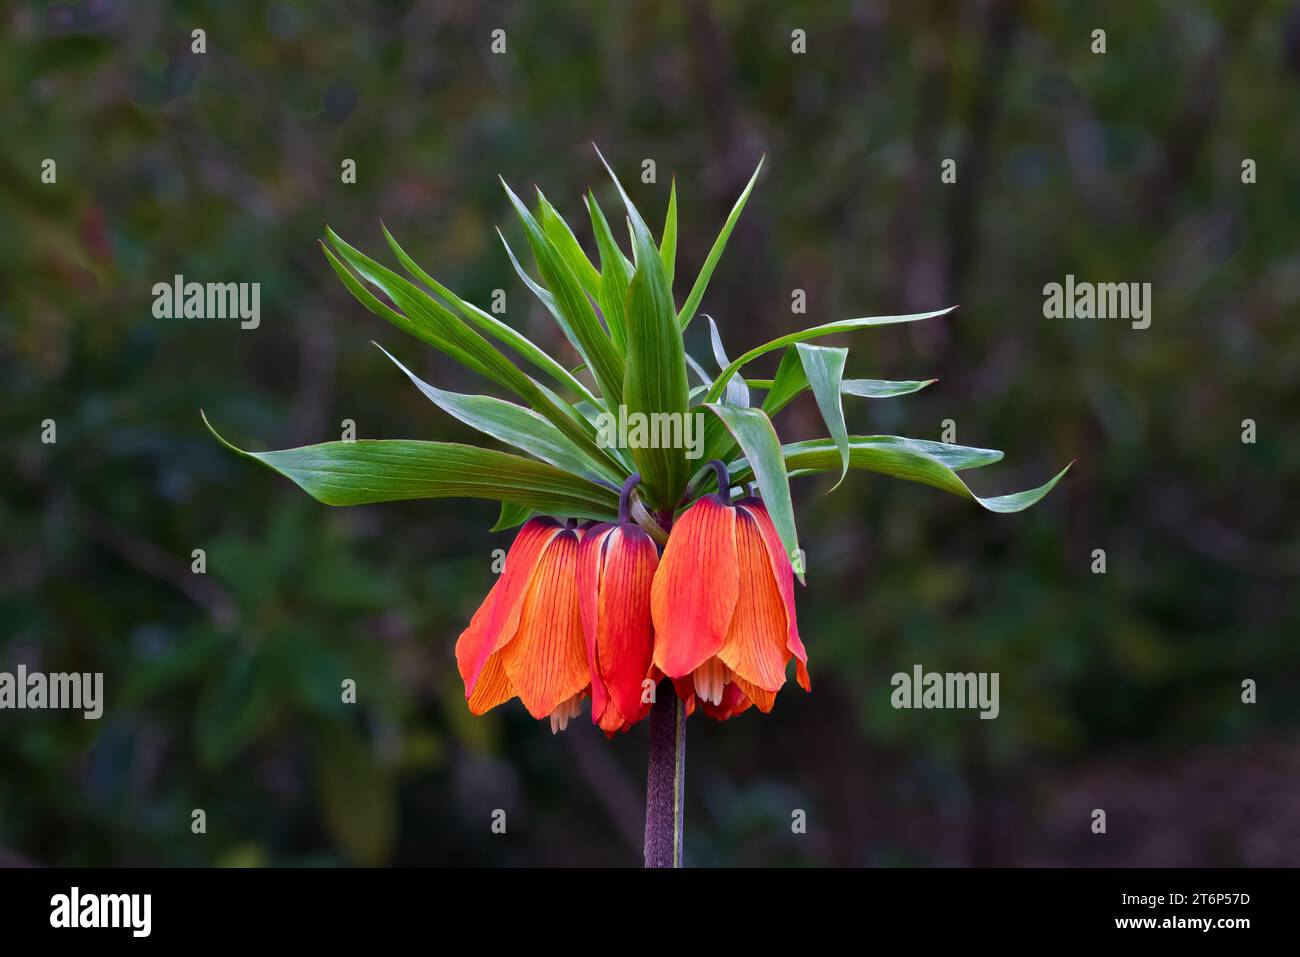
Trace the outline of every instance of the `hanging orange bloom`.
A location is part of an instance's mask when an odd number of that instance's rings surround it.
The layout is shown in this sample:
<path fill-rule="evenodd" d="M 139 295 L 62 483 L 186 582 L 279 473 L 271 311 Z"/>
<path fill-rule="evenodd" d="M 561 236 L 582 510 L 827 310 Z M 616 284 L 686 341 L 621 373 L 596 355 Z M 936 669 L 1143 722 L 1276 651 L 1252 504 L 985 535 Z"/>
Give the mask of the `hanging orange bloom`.
<path fill-rule="evenodd" d="M 686 511 L 673 528 L 653 583 L 651 606 L 655 632 L 654 665 L 670 678 L 691 711 L 698 700 L 706 714 L 724 720 L 754 705 L 769 713 L 783 684 L 788 663 L 794 657 L 798 682 L 806 690 L 810 690 L 806 652 L 798 633 L 794 601 L 792 568 L 765 506 L 753 497 L 729 505 L 724 493 L 702 496 Z M 719 488 L 728 489 L 729 481 L 719 462 Z"/>
<path fill-rule="evenodd" d="M 578 573 L 579 602 L 591 676 L 592 720 L 609 736 L 624 730 L 647 716 L 652 703 L 644 700 L 645 682 L 650 675 L 654 640 L 650 608 L 651 585 L 658 565 L 658 549 L 648 534 L 628 519 L 627 504 L 631 489 L 641 478 L 635 473 L 623 488 L 618 524 L 600 524 L 586 530 L 579 550 Z"/>
<path fill-rule="evenodd" d="M 534 518 L 524 524 L 509 551 L 500 577 L 457 642 L 456 655 L 470 710 L 477 716 L 517 695 L 534 719 L 550 718 L 552 732 L 564 729 L 579 712 L 579 705 L 590 689 L 591 681 L 578 601 L 577 572 L 581 530 L 568 528 L 551 518 Z"/>

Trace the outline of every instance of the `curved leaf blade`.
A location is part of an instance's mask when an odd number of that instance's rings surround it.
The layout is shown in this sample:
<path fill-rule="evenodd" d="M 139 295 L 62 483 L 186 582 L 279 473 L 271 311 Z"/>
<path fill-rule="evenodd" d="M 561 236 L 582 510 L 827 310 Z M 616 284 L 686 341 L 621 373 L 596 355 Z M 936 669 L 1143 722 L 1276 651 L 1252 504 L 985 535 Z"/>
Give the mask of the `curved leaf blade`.
<path fill-rule="evenodd" d="M 601 278 L 598 302 L 611 337 L 620 354 L 626 355 L 627 344 L 626 339 L 624 313 L 626 295 L 633 271 L 633 266 L 617 245 L 607 221 L 591 190 L 585 196 L 601 260 Z"/>
<path fill-rule="evenodd" d="M 976 496 L 957 474 L 957 470 L 981 467 L 1001 459 L 1002 453 L 992 450 L 969 448 L 892 436 L 851 436 L 850 441 L 850 463 L 852 467 L 929 485 L 974 501 L 987 510 L 998 513 L 1013 513 L 1029 508 L 1046 496 L 1069 470 L 1073 462 L 1041 486 L 1020 492 L 988 497 Z M 802 473 L 833 470 L 839 463 L 838 449 L 826 439 L 783 445 L 782 452 L 787 470 Z M 745 458 L 733 463 L 737 481 L 745 481 L 754 472 Z"/>
<path fill-rule="evenodd" d="M 586 455 L 548 420 L 532 410 L 492 396 L 465 394 L 439 389 L 422 380 L 380 345 L 375 346 L 403 372 L 430 401 L 456 419 L 490 436 L 515 447 L 565 471 L 596 481 L 619 485 L 626 476 L 605 464 Z"/>
<path fill-rule="evenodd" d="M 537 188 L 539 219 L 543 232 L 551 242 L 562 259 L 569 267 L 586 293 L 593 299 L 599 296 L 600 275 L 583 250 L 576 236 L 558 211 L 552 206 L 539 189 Z"/>
<path fill-rule="evenodd" d="M 622 401 L 624 358 L 615 350 L 609 335 L 602 326 L 586 293 L 570 267 L 526 207 L 505 181 L 500 180 L 522 224 L 555 307 L 553 313 L 595 377 L 605 403 L 612 408 Z"/>
<path fill-rule="evenodd" d="M 688 352 L 685 356 L 688 366 L 702 382 L 700 388 L 707 389 L 712 383 L 712 379 L 697 360 L 696 361 Z M 696 390 L 692 388 L 692 393 Z"/>
<path fill-rule="evenodd" d="M 595 429 L 573 408 L 529 377 L 441 304 L 406 280 L 365 257 L 331 232 L 349 262 L 409 313 L 399 313 L 381 301 L 363 285 L 322 242 L 322 249 L 345 286 L 368 309 L 404 331 L 429 343 L 480 374 L 509 388 L 541 413 L 590 456 L 598 458 L 608 454 L 594 442 Z M 460 348 L 460 343 L 469 343 L 473 348 L 467 352 Z M 371 276 L 380 276 L 388 287 Z"/>
<path fill-rule="evenodd" d="M 617 493 L 541 462 L 508 453 L 459 444 L 408 440 L 359 440 L 352 442 L 335 442 L 257 453 L 238 448 L 219 435 L 204 416 L 203 422 L 219 442 L 233 452 L 255 461 L 288 478 L 321 503 L 337 506 L 444 497 L 477 498 L 510 502 L 555 516 L 608 520 L 617 514 Z"/>
<path fill-rule="evenodd" d="M 870 327 L 919 321 L 948 314 L 957 307 L 953 306 L 946 309 L 916 314 L 864 317 L 833 322 L 811 327 L 791 333 L 757 347 L 742 355 L 725 369 L 710 391 L 709 400 L 715 401 L 735 373 L 745 365 L 764 354 L 789 345 L 826 336 Z"/>
<path fill-rule="evenodd" d="M 769 419 L 760 409 L 731 406 L 719 403 L 710 403 L 705 406 L 722 421 L 745 453 L 748 476 L 758 484 L 765 505 L 784 546 L 794 572 L 802 578 L 804 571 L 804 558 L 799 546 L 787 474 L 787 462 L 776 433 Z M 733 485 L 748 479 L 733 475 Z"/>
<path fill-rule="evenodd" d="M 750 392 L 743 378 L 733 377 L 732 381 L 727 384 L 725 402 L 730 405 L 749 406 L 751 402 Z M 715 360 L 720 370 L 726 368 L 730 363 L 722 343 L 716 322 L 712 317 L 704 314 L 709 323 L 711 344 Z"/>
<path fill-rule="evenodd" d="M 425 341 L 467 367 L 508 388 L 515 388 L 526 376 L 497 350 L 441 304 L 403 277 L 384 267 L 349 244 L 327 227 L 326 234 L 338 255 L 364 279 L 382 291 L 402 311 L 398 314 L 364 289 L 327 247 L 321 245 L 339 276 L 354 295 L 369 309 L 405 331 Z"/>
<path fill-rule="evenodd" d="M 678 323 L 683 332 L 693 319 L 706 291 L 712 275 L 753 188 L 765 161 L 765 154 L 759 161 L 754 172 L 728 216 L 706 259 L 678 316 Z"/>
<path fill-rule="evenodd" d="M 746 380 L 752 387 L 768 389 L 762 407 L 772 417 L 810 386 L 796 345 L 787 347 L 773 380 Z M 939 381 L 934 378 L 926 380 L 841 379 L 840 394 L 871 398 L 885 398 L 908 395 L 919 391 Z"/>
<path fill-rule="evenodd" d="M 659 251 L 670 290 L 674 279 L 678 229 L 677 197 L 674 176 L 671 183 L 669 201 Z"/>
<path fill-rule="evenodd" d="M 446 299 L 468 320 L 512 349 L 522 357 L 582 398 L 593 402 L 597 401 L 594 395 L 556 360 L 525 336 L 503 321 L 461 298 L 454 291 L 440 283 L 425 271 L 407 254 L 387 228 L 381 224 L 382 231 L 390 247 L 403 266 L 414 278 L 428 286 Z"/>
<path fill-rule="evenodd" d="M 870 398 L 890 398 L 915 393 L 937 382 L 937 377 L 926 380 L 886 380 L 864 379 L 844 379 L 841 383 L 841 394 Z"/>
<path fill-rule="evenodd" d="M 801 341 L 795 345 L 806 377 L 813 391 L 815 400 L 831 438 L 839 452 L 841 461 L 841 475 L 830 491 L 836 489 L 847 474 L 849 463 L 848 435 L 841 402 L 841 385 L 848 352 L 847 348 L 816 346 Z"/>

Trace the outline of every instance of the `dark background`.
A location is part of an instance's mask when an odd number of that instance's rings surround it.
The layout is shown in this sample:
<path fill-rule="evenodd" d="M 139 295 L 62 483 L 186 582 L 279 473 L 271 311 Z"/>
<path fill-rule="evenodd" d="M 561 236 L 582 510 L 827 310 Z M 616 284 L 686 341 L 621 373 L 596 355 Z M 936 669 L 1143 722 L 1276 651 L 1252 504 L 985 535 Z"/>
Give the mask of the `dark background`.
<path fill-rule="evenodd" d="M 913 397 L 847 400 L 850 431 L 936 438 L 951 417 L 958 442 L 1007 450 L 1005 463 L 970 475 L 981 494 L 1032 487 L 1075 458 L 1071 475 L 1036 509 L 1002 517 L 935 490 L 864 473 L 799 480 L 794 495 L 811 573 L 798 599 L 815 692 L 784 691 L 773 714 L 689 723 L 686 848 L 690 864 L 932 864 L 1251 865 L 1300 863 L 1298 402 L 1300 266 L 1300 4 L 1285 2 L 688 3 L 8 3 L 0 14 L 0 424 L 0 669 L 104 671 L 106 714 L 0 712 L 0 861 L 51 864 L 638 864 L 646 748 L 645 725 L 609 743 L 584 719 L 557 738 L 513 703 L 477 720 L 467 714 L 451 648 L 491 581 L 493 505 L 439 500 L 333 510 L 216 445 L 200 425 L 200 406 L 232 441 L 260 450 L 336 439 L 347 417 L 362 436 L 476 440 L 428 403 L 370 344 L 373 337 L 438 386 L 475 390 L 471 376 L 363 311 L 314 246 L 323 222 L 387 263 L 380 218 L 430 272 L 479 305 L 505 288 L 511 322 L 556 350 L 561 338 L 514 274 L 492 228 L 525 247 L 496 175 L 523 191 L 538 184 L 591 245 L 579 196 L 590 184 L 611 211 L 615 197 L 589 143 L 598 142 L 657 229 L 674 172 L 681 204 L 678 302 L 761 153 L 769 160 L 705 299 L 733 355 L 798 325 L 961 304 L 948 319 L 855 334 L 849 376 L 941 380 Z M 1001 717 L 891 709 L 889 677 L 913 666 L 1001 673 Z M 153 318 L 151 286 L 179 272 L 189 280 L 261 282 L 262 324 Z M 1078 279 L 1153 284 L 1152 324 L 1042 317 L 1043 285 Z M 815 404 L 804 396 L 776 421 L 787 441 L 821 433 Z M 341 678 L 358 680 L 360 704 L 339 705 Z M 208 576 L 190 574 L 190 551 L 207 549 Z M 794 287 L 807 290 L 808 316 L 789 315 Z M 207 811 L 208 834 L 190 834 L 191 808 Z M 1090 833 L 1091 809 L 1107 810 L 1108 834 Z M 192 28 L 207 30 L 207 55 L 190 53 Z M 508 811 L 508 834 L 490 833 L 492 809 Z M 342 159 L 357 160 L 358 183 L 340 184 Z M 1259 682 L 1258 704 L 1241 703 L 1242 679 Z M 57 184 L 40 183 L 43 158 L 57 159 Z M 642 159 L 656 159 L 658 183 L 639 182 Z M 488 52 L 496 27 L 507 30 L 507 55 Z M 957 159 L 957 184 L 939 182 L 943 159 Z M 43 419 L 57 420 L 57 445 L 40 443 Z M 808 812 L 808 834 L 790 833 L 794 808 Z M 1107 574 L 1091 574 L 1092 549 L 1107 550 Z M 1093 28 L 1107 30 L 1107 53 L 1090 53 Z M 793 28 L 807 30 L 808 53 L 791 53 Z M 1241 183 L 1242 159 L 1256 160 L 1258 183 Z M 702 322 L 687 347 L 707 358 Z"/>

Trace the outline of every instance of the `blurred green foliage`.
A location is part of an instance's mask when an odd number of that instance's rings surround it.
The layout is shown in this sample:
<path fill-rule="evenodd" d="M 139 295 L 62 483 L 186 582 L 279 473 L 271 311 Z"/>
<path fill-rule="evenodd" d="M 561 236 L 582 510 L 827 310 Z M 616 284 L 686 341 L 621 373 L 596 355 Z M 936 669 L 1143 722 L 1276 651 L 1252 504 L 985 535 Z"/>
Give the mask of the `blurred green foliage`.
<path fill-rule="evenodd" d="M 645 728 L 607 744 L 586 722 L 555 739 L 513 704 L 479 720 L 466 713 L 451 646 L 491 582 L 492 506 L 428 501 L 333 511 L 216 446 L 199 423 L 199 408 L 241 445 L 267 449 L 337 438 L 345 418 L 365 437 L 465 438 L 367 344 L 372 337 L 440 388 L 477 385 L 359 309 L 313 247 L 323 220 L 377 253 L 380 218 L 431 273 L 480 305 L 505 288 L 511 321 L 551 349 L 562 343 L 513 273 L 492 229 L 511 220 L 496 174 L 522 187 L 536 182 L 574 224 L 588 184 L 613 202 L 589 142 L 598 141 L 646 209 L 661 209 L 674 173 L 681 206 L 678 300 L 761 152 L 770 158 L 704 302 L 735 354 L 800 323 L 962 305 L 942 322 L 857 335 L 848 376 L 941 379 L 917 396 L 849 403 L 849 430 L 936 438 L 949 418 L 961 443 L 1006 449 L 1008 464 L 971 475 L 978 493 L 1029 487 L 1072 458 L 1079 463 L 1048 501 L 1022 516 L 994 516 L 937 492 L 856 473 L 829 497 L 830 476 L 795 487 L 810 586 L 798 595 L 815 692 L 783 694 L 774 714 L 689 726 L 687 854 L 697 864 L 889 863 L 1295 864 L 1300 858 L 1295 732 L 1300 718 L 1298 475 L 1300 111 L 1300 6 L 1295 3 L 740 3 L 131 3 L 10 3 L 0 15 L 0 358 L 5 466 L 0 473 L 0 666 L 105 672 L 106 716 L 0 712 L 0 859 L 57 864 L 637 863 Z M 1001 716 L 892 710 L 889 676 L 912 667 L 1000 672 Z M 1153 283 L 1153 325 L 1042 318 L 1042 287 L 1065 278 Z M 262 324 L 153 318 L 151 287 L 173 277 L 261 283 Z M 783 412 L 789 440 L 816 435 L 819 420 L 809 397 Z M 1112 841 L 1088 840 L 1090 808 L 1111 808 Z M 808 317 L 789 316 L 792 288 L 807 290 Z M 656 159 L 658 183 L 636 183 L 643 158 Z M 1241 704 L 1242 679 L 1259 681 L 1259 703 Z M 792 809 L 808 811 L 808 834 L 791 834 Z M 508 53 L 488 52 L 496 27 L 507 30 Z M 957 184 L 940 182 L 942 159 L 957 160 Z M 1093 548 L 1107 550 L 1107 574 L 1091 574 Z M 807 30 L 808 53 L 791 53 L 793 28 Z M 489 830 L 495 808 L 508 811 L 507 835 Z M 356 185 L 339 182 L 344 158 L 357 161 Z M 57 445 L 40 443 L 43 419 L 57 422 Z M 193 28 L 207 30 L 207 53 L 190 52 Z M 1107 30 L 1107 53 L 1091 53 L 1092 29 Z M 57 183 L 41 184 L 43 159 L 57 160 Z M 206 550 L 207 575 L 190 572 L 194 548 Z M 190 833 L 194 808 L 206 810 L 207 834 Z M 1242 159 L 1256 161 L 1258 183 L 1241 183 Z M 344 680 L 356 681 L 358 704 L 340 704 Z"/>

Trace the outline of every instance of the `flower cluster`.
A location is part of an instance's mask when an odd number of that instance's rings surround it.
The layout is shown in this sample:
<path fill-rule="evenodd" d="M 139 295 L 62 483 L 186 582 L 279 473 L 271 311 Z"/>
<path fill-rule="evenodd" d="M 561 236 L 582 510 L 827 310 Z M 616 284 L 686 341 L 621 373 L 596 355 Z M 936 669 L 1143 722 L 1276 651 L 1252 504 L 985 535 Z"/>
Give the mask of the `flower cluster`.
<path fill-rule="evenodd" d="M 532 208 L 501 181 L 533 253 L 540 279 L 533 279 L 501 233 L 510 261 L 562 332 L 564 354 L 552 355 L 504 321 L 467 301 L 425 271 L 385 228 L 382 233 L 409 279 L 368 256 L 328 228 L 320 247 L 343 284 L 366 308 L 514 397 L 448 391 L 423 381 L 388 351 L 379 347 L 435 406 L 509 450 L 462 442 L 356 439 L 262 452 L 244 451 L 211 431 L 229 449 L 287 477 L 322 503 L 344 506 L 428 498 L 480 498 L 500 503 L 499 529 L 526 521 L 509 553 L 503 573 L 459 639 L 457 657 L 471 711 L 479 714 L 518 695 L 530 713 L 562 729 L 590 696 L 593 721 L 610 735 L 647 717 L 660 681 L 670 678 L 685 706 L 723 720 L 752 706 L 769 712 L 793 657 L 798 683 L 808 689 L 806 657 L 795 622 L 793 579 L 802 567 L 789 479 L 827 472 L 871 471 L 940 488 L 997 513 L 1020 512 L 1044 498 L 1067 470 L 1035 489 L 987 497 L 976 496 L 960 473 L 1000 461 L 1001 451 L 896 436 L 849 434 L 844 397 L 882 399 L 913 394 L 937 380 L 845 379 L 848 348 L 816 344 L 825 337 L 942 317 L 953 310 L 848 318 L 791 330 L 730 358 L 717 324 L 707 316 L 716 376 L 687 355 L 685 337 L 707 294 L 711 276 L 762 168 L 761 159 L 679 307 L 677 300 L 677 192 L 671 187 L 661 236 L 656 237 L 606 162 L 630 227 L 631 257 L 620 247 L 593 191 L 585 199 L 598 257 L 585 251 L 575 232 L 539 190 Z M 772 418 L 806 391 L 815 399 L 827 436 L 783 444 Z M 739 483 L 757 482 L 762 502 L 746 492 L 737 500 L 723 461 L 733 462 Z M 780 352 L 772 378 L 750 378 L 750 364 Z M 696 477 L 696 459 L 710 460 L 718 472 L 717 492 Z M 630 521 L 628 505 L 635 489 L 638 522 Z"/>
<path fill-rule="evenodd" d="M 517 696 L 535 719 L 549 718 L 553 732 L 564 729 L 589 695 L 593 722 L 610 736 L 647 717 L 659 681 L 670 678 L 689 715 L 697 708 L 721 721 L 754 706 L 769 713 L 793 657 L 799 685 L 810 690 L 806 653 L 797 629 L 791 564 L 764 504 L 753 496 L 730 501 L 730 484 L 722 463 L 714 463 L 720 492 L 700 496 L 672 526 L 662 557 L 652 536 L 629 518 L 628 499 L 640 476 L 634 474 L 623 488 L 617 522 L 577 524 L 540 516 L 525 522 L 508 552 L 503 572 L 456 643 L 456 655 L 470 710 L 478 715 Z"/>

